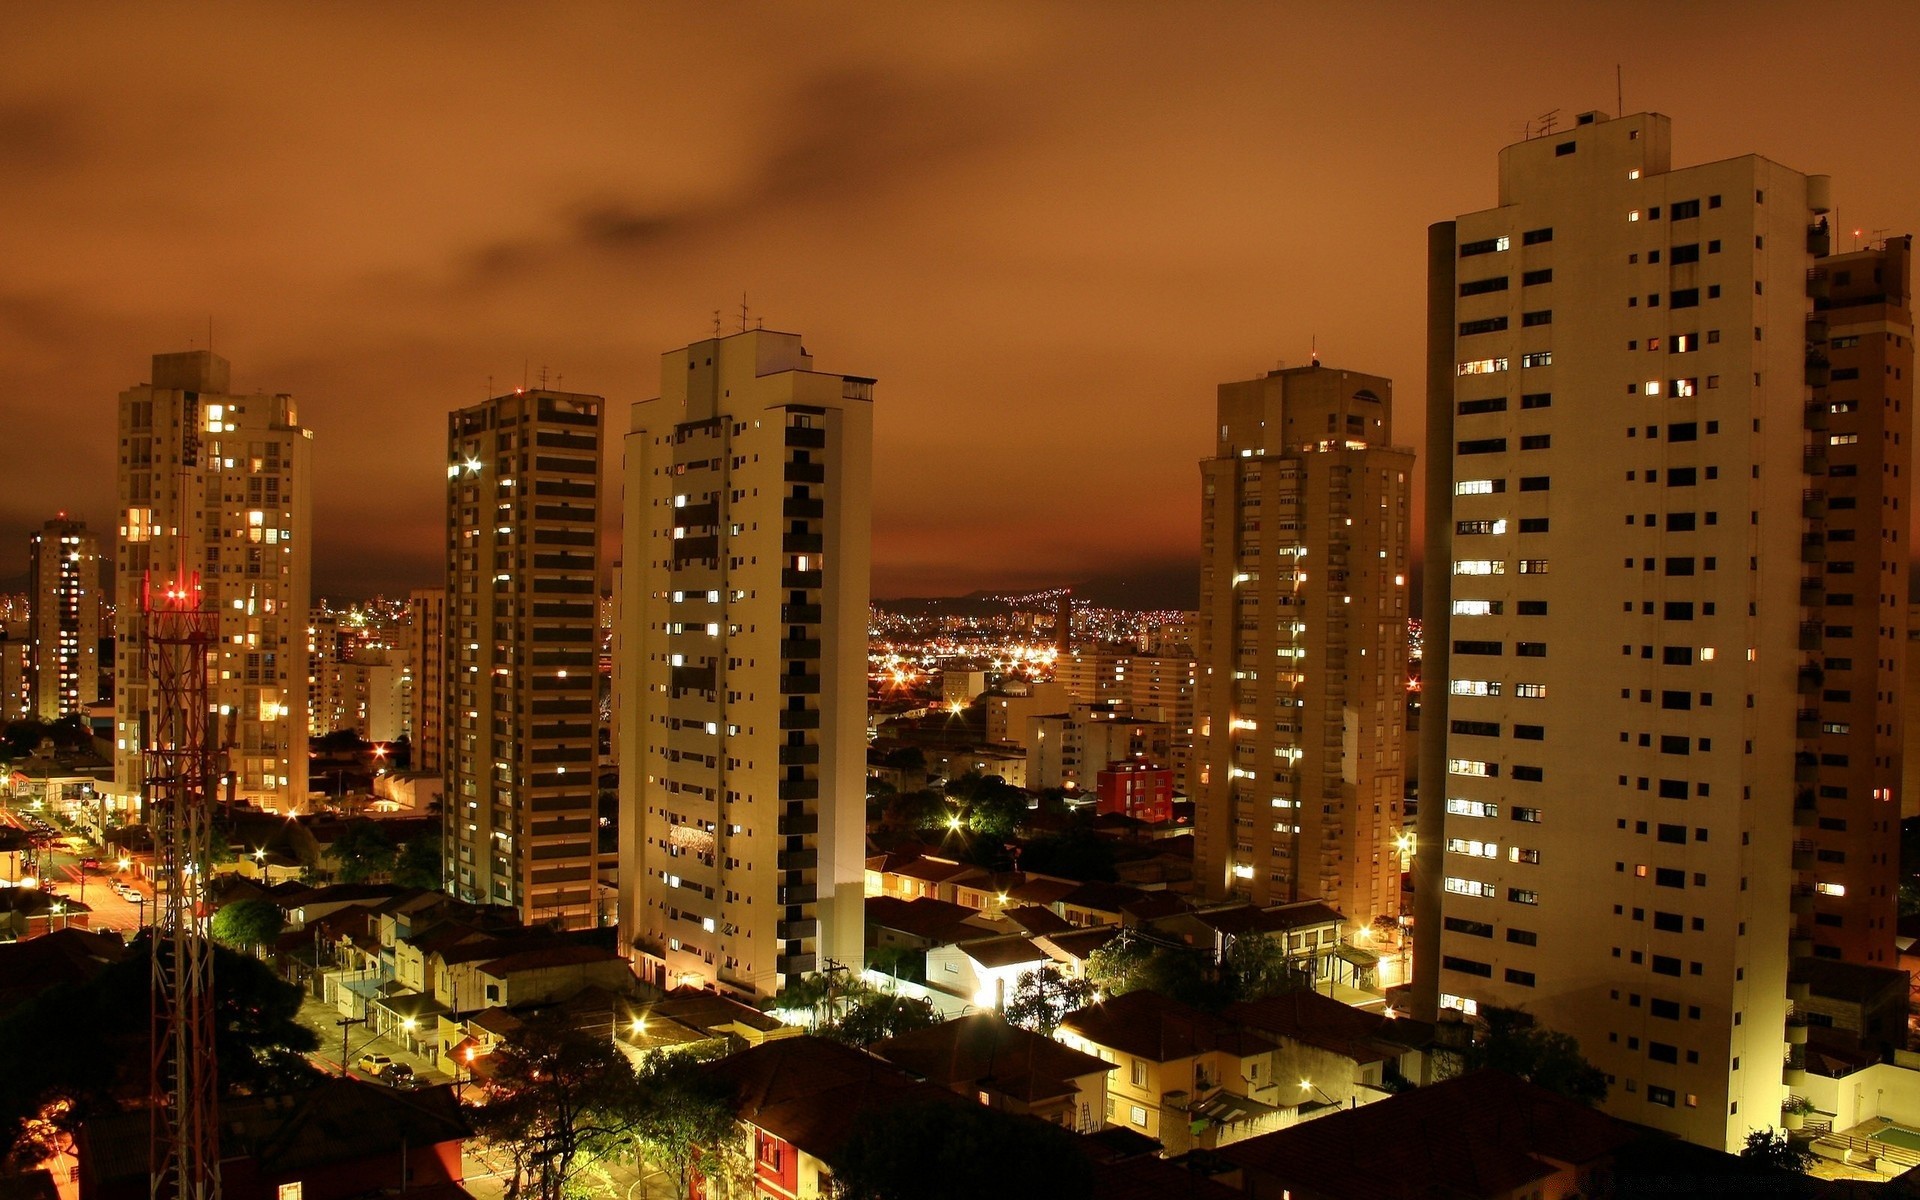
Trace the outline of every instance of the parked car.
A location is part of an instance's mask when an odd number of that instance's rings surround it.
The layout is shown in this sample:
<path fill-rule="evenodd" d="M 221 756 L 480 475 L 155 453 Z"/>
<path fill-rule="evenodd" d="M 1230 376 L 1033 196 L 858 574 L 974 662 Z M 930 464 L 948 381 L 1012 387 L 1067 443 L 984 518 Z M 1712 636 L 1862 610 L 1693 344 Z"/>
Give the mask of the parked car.
<path fill-rule="evenodd" d="M 94 872 L 100 871 L 102 866 L 101 860 L 96 857 L 86 857 L 81 860 L 80 865 L 81 869 L 85 871 Z"/>
<path fill-rule="evenodd" d="M 395 1066 L 394 1061 L 386 1054 L 369 1052 L 360 1057 L 356 1065 L 360 1070 L 376 1077 L 380 1077 Z"/>
<path fill-rule="evenodd" d="M 420 1081 L 411 1066 L 403 1062 L 392 1062 L 381 1076 L 395 1088 L 412 1089 L 419 1086 Z"/>

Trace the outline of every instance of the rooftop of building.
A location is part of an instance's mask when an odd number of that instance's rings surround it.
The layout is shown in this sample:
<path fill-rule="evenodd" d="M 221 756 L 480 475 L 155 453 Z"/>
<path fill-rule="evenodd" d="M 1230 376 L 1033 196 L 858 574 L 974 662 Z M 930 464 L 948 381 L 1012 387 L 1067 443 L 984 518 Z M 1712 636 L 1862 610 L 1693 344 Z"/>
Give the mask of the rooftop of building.
<path fill-rule="evenodd" d="M 870 927 L 884 928 L 936 943 L 946 943 L 966 934 L 987 932 L 971 925 L 981 917 L 977 911 L 959 904 L 930 897 L 902 900 L 895 897 L 877 896 L 865 900 L 865 923 Z"/>
<path fill-rule="evenodd" d="M 1022 935 L 1006 935 L 962 942 L 958 946 L 959 951 L 984 968 L 993 969 L 1029 964 L 1040 964 L 1050 962 L 1051 958 L 1031 940 Z"/>
<path fill-rule="evenodd" d="M 801 1036 L 766 1042 L 707 1064 L 705 1072 L 731 1089 L 740 1118 L 818 1158 L 831 1162 L 866 1112 L 919 1102 L 971 1103 L 871 1054 L 817 1037 Z"/>
<path fill-rule="evenodd" d="M 1216 1051 L 1242 1055 L 1272 1046 L 1232 1023 L 1152 991 L 1138 990 L 1087 1006 L 1064 1017 L 1061 1028 L 1091 1043 L 1160 1064 Z"/>
<path fill-rule="evenodd" d="M 878 1042 L 871 1048 L 875 1054 L 927 1080 L 948 1088 L 989 1088 L 1030 1103 L 1074 1094 L 1076 1078 L 1115 1070 L 1115 1065 L 1075 1050 L 1051 1038 L 1011 1025 L 997 1013 L 978 1013 Z"/>

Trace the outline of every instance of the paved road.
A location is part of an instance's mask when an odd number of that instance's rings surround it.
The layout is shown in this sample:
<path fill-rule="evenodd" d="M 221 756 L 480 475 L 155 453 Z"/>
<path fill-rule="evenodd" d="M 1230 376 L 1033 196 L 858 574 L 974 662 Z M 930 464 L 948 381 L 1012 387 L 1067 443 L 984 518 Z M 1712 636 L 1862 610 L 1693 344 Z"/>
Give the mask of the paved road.
<path fill-rule="evenodd" d="M 131 874 L 115 871 L 113 860 L 103 852 L 99 855 L 105 869 L 83 870 L 80 864 L 87 855 L 74 853 L 57 842 L 53 847 L 36 849 L 37 868 L 43 877 L 52 881 L 51 893 L 85 903 L 92 911 L 90 927 L 131 934 L 153 919 L 151 890 Z M 144 904 L 123 900 L 111 889 L 110 882 L 117 876 L 137 888 L 145 898 Z M 25 871 L 25 863 L 17 861 L 13 855 L 0 855 L 0 872 L 10 878 Z M 26 829 L 30 824 L 10 808 L 0 807 L 0 824 Z"/>

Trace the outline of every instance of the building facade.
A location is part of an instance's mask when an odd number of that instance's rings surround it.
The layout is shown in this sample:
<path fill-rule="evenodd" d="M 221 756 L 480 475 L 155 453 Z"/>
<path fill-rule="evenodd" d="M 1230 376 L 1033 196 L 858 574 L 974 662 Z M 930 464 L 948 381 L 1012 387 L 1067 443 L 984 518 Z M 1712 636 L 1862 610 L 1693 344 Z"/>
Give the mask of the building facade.
<path fill-rule="evenodd" d="M 1385 378 L 1313 365 L 1219 387 L 1217 453 L 1202 463 L 1202 601 L 1196 629 L 1196 879 L 1210 896 L 1236 895 L 1261 904 L 1323 899 L 1358 928 L 1399 914 L 1399 860 L 1394 848 L 1403 806 L 1408 583 L 1408 493 L 1413 453 L 1392 445 L 1392 384 Z"/>
<path fill-rule="evenodd" d="M 449 414 L 447 478 L 447 566 L 443 665 L 445 871 L 448 891 L 466 901 L 509 905 L 529 923 L 556 920 L 569 927 L 593 927 L 609 915 L 599 911 L 595 729 L 599 485 L 604 400 L 597 396 L 545 390 L 518 391 Z"/>
<path fill-rule="evenodd" d="M 101 561 L 97 537 L 81 522 L 61 517 L 47 523 L 30 538 L 30 596 L 33 649 L 33 709 L 42 721 L 53 721 L 70 714 L 80 714 L 100 696 L 99 666 Z"/>
<path fill-rule="evenodd" d="M 1675 169 L 1665 116 L 1584 114 L 1571 129 L 1508 146 L 1500 153 L 1499 206 L 1435 226 L 1430 237 L 1430 496 L 1423 708 L 1420 943 L 1416 948 L 1416 1016 L 1429 997 L 1458 1015 L 1489 1005 L 1522 1009 L 1573 1038 L 1609 1079 L 1608 1111 L 1717 1148 L 1739 1149 L 1748 1130 L 1781 1124 L 1781 1104 L 1802 1076 L 1804 1022 L 1790 1023 L 1789 957 L 1812 953 L 1819 905 L 1793 885 L 1841 887 L 1820 850 L 1858 837 L 1866 796 L 1822 797 L 1823 755 L 1850 755 L 1849 730 L 1826 731 L 1828 630 L 1842 590 L 1868 626 L 1900 624 L 1867 592 L 1905 585 L 1881 564 L 1862 580 L 1827 554 L 1832 499 L 1855 494 L 1837 436 L 1870 419 L 1831 383 L 1827 327 L 1811 299 L 1824 293 L 1826 182 L 1753 155 Z M 1882 516 L 1859 515 L 1877 546 Z"/>
<path fill-rule="evenodd" d="M 233 797 L 276 812 L 296 812 L 307 801 L 307 620 L 310 590 L 312 432 L 299 424 L 296 404 L 288 394 L 232 393 L 229 362 L 207 350 L 153 356 L 151 381 L 121 392 L 119 408 L 119 492 L 122 512 L 115 573 L 115 782 L 104 794 L 113 806 L 134 811 L 144 778 L 143 752 L 157 701 L 142 658 L 144 588 L 180 584 L 199 587 L 203 606 L 218 613 L 218 651 L 209 661 L 209 690 L 218 713 L 217 742 Z"/>
<path fill-rule="evenodd" d="M 621 800 L 619 831 L 622 940 L 658 982 L 710 984 L 745 994 L 770 995 L 797 977 L 834 967 L 861 967 L 870 524 L 872 379 L 819 372 L 796 334 L 755 330 L 693 344 L 663 356 L 661 397 L 635 406 L 626 445 L 626 491 L 616 672 Z"/>
<path fill-rule="evenodd" d="M 409 680 L 407 732 L 411 742 L 412 770 L 426 773 L 441 773 L 445 758 L 446 674 L 449 651 L 445 638 L 446 596 L 445 589 L 415 589 L 409 593 L 409 620 L 405 640 Z"/>

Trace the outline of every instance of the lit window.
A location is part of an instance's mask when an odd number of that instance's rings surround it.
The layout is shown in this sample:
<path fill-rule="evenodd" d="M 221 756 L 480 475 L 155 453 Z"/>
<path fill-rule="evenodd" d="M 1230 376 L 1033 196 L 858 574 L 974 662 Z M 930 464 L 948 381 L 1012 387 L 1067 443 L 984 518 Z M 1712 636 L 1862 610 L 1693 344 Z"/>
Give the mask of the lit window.
<path fill-rule="evenodd" d="M 1463 362 L 1458 365 L 1457 375 L 1463 376 L 1503 372 L 1509 369 L 1508 359 L 1501 357 Z"/>
<path fill-rule="evenodd" d="M 1505 562 L 1501 560 L 1460 560 L 1455 563 L 1455 575 L 1472 576 L 1501 575 L 1505 574 Z"/>

